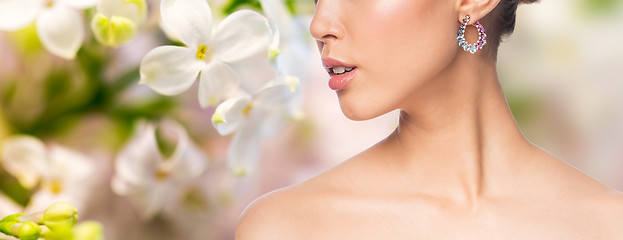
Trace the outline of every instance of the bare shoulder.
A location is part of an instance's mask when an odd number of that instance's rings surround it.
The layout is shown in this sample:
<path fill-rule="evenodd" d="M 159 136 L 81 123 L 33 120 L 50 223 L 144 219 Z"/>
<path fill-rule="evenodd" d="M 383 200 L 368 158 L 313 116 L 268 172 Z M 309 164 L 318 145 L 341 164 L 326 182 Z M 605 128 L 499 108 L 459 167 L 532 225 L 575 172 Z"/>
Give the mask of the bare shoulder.
<path fill-rule="evenodd" d="M 575 221 L 585 229 L 593 229 L 595 235 L 600 235 L 599 239 L 623 239 L 623 193 L 613 189 L 576 168 L 561 160 L 552 156 L 546 156 L 540 167 L 544 170 L 533 176 L 539 179 L 539 184 L 534 186 L 539 186 L 544 189 L 552 195 L 540 194 L 541 198 L 548 196 L 565 211 L 560 216 L 576 216 L 566 221 Z"/>
<path fill-rule="evenodd" d="M 235 234 L 235 239 L 240 240 L 252 239 L 256 240 L 269 239 L 299 239 L 306 234 L 317 221 L 325 211 L 318 211 L 328 207 L 326 203 L 332 191 L 329 183 L 335 169 L 332 169 L 326 172 L 304 182 L 270 192 L 256 199 L 248 205 L 241 215 Z"/>
<path fill-rule="evenodd" d="M 577 203 L 577 210 L 584 212 L 583 216 L 586 216 L 587 226 L 594 224 L 595 229 L 599 229 L 598 231 L 600 235 L 604 235 L 607 239 L 623 239 L 623 193 L 609 187 L 590 176 L 580 173 L 583 177 L 572 180 L 568 187 L 575 189 L 569 196 L 568 201 Z"/>
<path fill-rule="evenodd" d="M 255 239 L 259 240 L 266 239 L 287 239 L 291 232 L 296 230 L 296 226 L 291 226 L 291 222 L 293 211 L 298 201 L 298 197 L 291 188 L 283 188 L 266 194 L 256 199 L 246 207 L 241 216 L 236 229 L 235 238 L 240 240 L 251 239 Z"/>
<path fill-rule="evenodd" d="M 596 220 L 603 228 L 601 232 L 607 234 L 609 238 L 614 239 L 623 239 L 623 193 L 615 190 L 610 189 L 600 194 L 596 195 L 593 202 L 594 204 L 594 212 L 598 216 Z"/>

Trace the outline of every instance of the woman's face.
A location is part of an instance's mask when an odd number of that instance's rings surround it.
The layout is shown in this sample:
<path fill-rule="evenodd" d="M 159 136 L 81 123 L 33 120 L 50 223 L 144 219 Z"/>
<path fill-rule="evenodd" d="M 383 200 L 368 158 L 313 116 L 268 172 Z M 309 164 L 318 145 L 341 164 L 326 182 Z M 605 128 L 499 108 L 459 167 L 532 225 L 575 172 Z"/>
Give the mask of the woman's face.
<path fill-rule="evenodd" d="M 339 73 L 349 68 L 342 69 L 337 66 L 355 67 L 352 71 L 339 75 L 331 74 L 330 87 L 336 88 L 342 110 L 347 117 L 354 120 L 365 120 L 379 116 L 395 109 L 405 109 L 411 102 L 422 100 L 421 96 L 428 95 L 435 85 L 443 84 L 435 80 L 454 60 L 458 50 L 456 36 L 458 24 L 454 1 L 446 0 L 319 0 L 316 4 L 316 11 L 310 27 L 311 33 L 317 41 L 324 63 Z"/>

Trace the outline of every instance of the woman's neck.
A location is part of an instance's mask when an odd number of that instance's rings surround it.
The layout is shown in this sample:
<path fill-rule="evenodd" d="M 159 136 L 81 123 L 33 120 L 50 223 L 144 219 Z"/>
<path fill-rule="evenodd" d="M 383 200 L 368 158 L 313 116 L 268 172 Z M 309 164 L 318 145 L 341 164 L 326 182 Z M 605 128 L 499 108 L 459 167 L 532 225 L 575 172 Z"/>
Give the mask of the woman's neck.
<path fill-rule="evenodd" d="M 402 110 L 399 128 L 379 146 L 387 156 L 392 156 L 391 165 L 403 171 L 406 182 L 424 193 L 446 197 L 460 203 L 475 207 L 479 198 L 499 194 L 506 189 L 521 171 L 534 157 L 538 148 L 525 139 L 518 127 L 509 109 L 498 80 L 494 64 L 477 61 L 481 65 L 467 64 L 458 64 L 446 71 L 421 92 L 414 94 L 414 99 Z"/>

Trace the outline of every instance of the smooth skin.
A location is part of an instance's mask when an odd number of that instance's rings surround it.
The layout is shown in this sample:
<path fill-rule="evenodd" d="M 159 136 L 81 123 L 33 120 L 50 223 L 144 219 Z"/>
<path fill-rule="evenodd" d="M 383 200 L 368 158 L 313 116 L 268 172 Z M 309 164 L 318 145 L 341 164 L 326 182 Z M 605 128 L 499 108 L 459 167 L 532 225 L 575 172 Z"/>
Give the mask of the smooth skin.
<path fill-rule="evenodd" d="M 346 88 L 337 92 L 342 112 L 353 121 L 371 119 L 396 109 L 402 109 L 399 127 L 387 138 L 362 153 L 319 175 L 301 183 L 266 194 L 249 205 L 241 217 L 236 233 L 236 240 L 289 239 L 604 239 L 623 239 L 623 195 L 592 179 L 528 141 L 519 130 L 506 102 L 496 72 L 494 51 L 482 51 L 474 55 L 464 52 L 457 46 L 456 35 L 460 20 L 469 13 L 474 20 L 481 19 L 494 9 L 500 0 L 319 0 L 311 27 L 311 33 L 318 42 L 322 57 L 331 57 L 357 66 L 359 72 Z M 469 26 L 467 30 L 470 43 L 475 39 L 475 28 Z"/>

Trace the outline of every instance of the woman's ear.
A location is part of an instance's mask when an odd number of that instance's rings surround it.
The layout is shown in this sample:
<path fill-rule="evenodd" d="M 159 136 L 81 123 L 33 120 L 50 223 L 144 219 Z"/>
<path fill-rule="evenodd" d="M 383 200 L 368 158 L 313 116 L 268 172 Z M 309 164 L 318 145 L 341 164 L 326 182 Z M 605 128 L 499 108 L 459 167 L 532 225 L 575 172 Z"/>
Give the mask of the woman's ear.
<path fill-rule="evenodd" d="M 478 20 L 480 20 L 493 10 L 501 0 L 457 0 L 457 11 L 458 15 L 457 18 L 460 23 L 466 15 L 470 15 L 471 19 L 472 19 L 472 23 Z"/>

